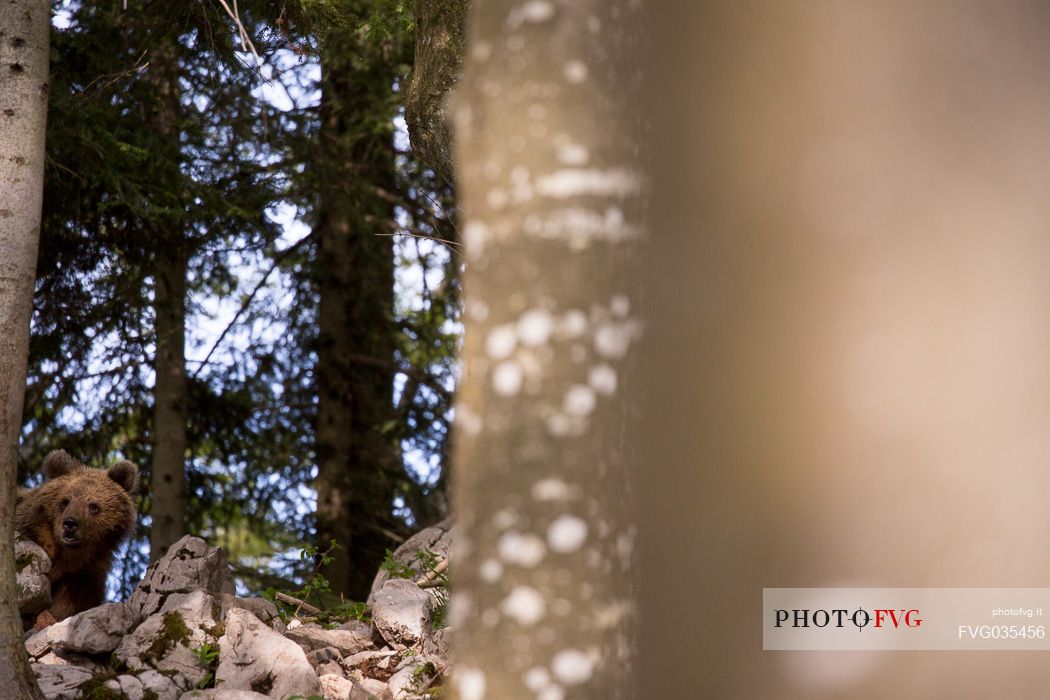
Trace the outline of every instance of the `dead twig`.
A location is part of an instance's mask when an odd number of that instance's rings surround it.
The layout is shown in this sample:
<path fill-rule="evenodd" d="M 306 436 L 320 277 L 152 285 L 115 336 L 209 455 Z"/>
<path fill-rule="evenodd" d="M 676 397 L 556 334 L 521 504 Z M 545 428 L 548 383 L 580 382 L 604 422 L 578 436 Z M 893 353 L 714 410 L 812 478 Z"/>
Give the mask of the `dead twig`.
<path fill-rule="evenodd" d="M 322 614 L 322 610 L 311 605 L 302 600 L 279 591 L 275 593 L 275 598 L 280 601 L 288 604 L 297 606 L 295 615 L 297 615 L 300 610 L 313 615 L 318 615 Z"/>
<path fill-rule="evenodd" d="M 415 583 L 419 588 L 429 588 L 438 586 L 443 584 L 437 579 L 448 569 L 449 563 L 448 557 L 439 562 L 429 571 L 417 580 Z"/>

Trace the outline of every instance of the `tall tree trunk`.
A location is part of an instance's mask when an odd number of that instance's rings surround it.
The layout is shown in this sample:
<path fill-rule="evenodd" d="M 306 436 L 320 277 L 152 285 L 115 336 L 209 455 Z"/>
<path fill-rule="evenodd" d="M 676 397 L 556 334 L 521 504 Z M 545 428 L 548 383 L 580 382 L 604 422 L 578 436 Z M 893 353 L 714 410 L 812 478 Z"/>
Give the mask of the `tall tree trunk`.
<path fill-rule="evenodd" d="M 151 474 L 151 517 L 150 544 L 151 560 L 158 560 L 185 532 L 185 475 L 187 408 L 187 384 L 185 364 L 185 330 L 187 262 L 185 234 L 177 217 L 161 216 L 155 236 L 157 243 L 154 276 L 154 303 L 156 343 L 152 465 Z M 173 37 L 158 37 L 150 59 L 151 82 L 157 102 L 151 121 L 168 146 L 164 162 L 171 168 L 177 168 L 179 143 L 177 120 L 179 107 L 177 39 Z"/>
<path fill-rule="evenodd" d="M 413 152 L 451 184 L 455 182 L 452 128 L 447 112 L 448 95 L 459 78 L 464 52 L 466 18 L 469 14 L 470 0 L 418 0 L 414 8 L 414 56 L 412 72 L 403 89 L 405 117 L 411 140 Z"/>
<path fill-rule="evenodd" d="M 455 101 L 458 162 L 465 220 L 463 236 L 466 249 L 464 378 L 456 409 L 457 443 L 454 501 L 461 531 L 455 562 L 452 625 L 457 633 L 456 686 L 461 699 L 632 698 L 634 605 L 631 562 L 635 533 L 629 483 L 633 441 L 629 426 L 636 409 L 633 372 L 643 320 L 640 280 L 644 235 L 639 123 L 633 108 L 639 99 L 639 12 L 628 3 L 498 1 L 475 4 L 466 72 Z"/>
<path fill-rule="evenodd" d="M 0 3 L 0 428 L 0 676 L 5 696 L 34 699 L 42 697 L 31 672 L 22 639 L 21 619 L 18 611 L 13 545 L 18 442 L 23 403 L 43 189 L 45 131 L 47 107 L 50 6 L 42 0 Z"/>
<path fill-rule="evenodd" d="M 394 219 L 394 209 L 388 198 L 395 187 L 392 126 L 395 63 L 380 54 L 354 61 L 355 56 L 374 49 L 363 40 L 343 35 L 330 38 L 322 62 L 321 150 L 316 163 L 320 177 L 319 256 L 317 267 L 320 301 L 319 307 L 317 465 L 317 538 L 323 550 L 332 539 L 341 546 L 332 564 L 323 570 L 335 593 L 363 601 L 387 548 L 394 544 L 383 532 L 390 527 L 394 480 L 400 452 L 389 426 L 393 418 L 393 384 L 396 334 L 393 319 L 393 248 L 389 225 Z"/>

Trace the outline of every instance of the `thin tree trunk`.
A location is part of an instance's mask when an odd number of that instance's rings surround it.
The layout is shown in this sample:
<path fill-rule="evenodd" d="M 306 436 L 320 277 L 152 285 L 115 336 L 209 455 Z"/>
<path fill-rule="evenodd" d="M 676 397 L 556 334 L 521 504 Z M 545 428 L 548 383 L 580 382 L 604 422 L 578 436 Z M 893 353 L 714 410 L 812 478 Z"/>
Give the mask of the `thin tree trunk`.
<path fill-rule="evenodd" d="M 459 174 L 465 215 L 464 240 L 466 249 L 464 378 L 456 409 L 455 505 L 461 534 L 454 559 L 452 626 L 457 634 L 456 686 L 460 699 L 632 698 L 634 609 L 632 572 L 634 529 L 629 480 L 633 452 L 629 424 L 635 416 L 634 368 L 643 321 L 640 283 L 644 237 L 639 122 L 632 107 L 638 102 L 640 13 L 624 4 L 501 1 L 475 4 L 466 72 L 455 105 Z"/>
<path fill-rule="evenodd" d="M 151 474 L 151 509 L 152 523 L 150 532 L 151 560 L 158 560 L 185 532 L 185 475 L 187 408 L 187 384 L 185 364 L 185 330 L 187 261 L 184 237 L 180 220 L 163 217 L 155 234 L 157 242 L 154 296 L 156 346 L 152 469 Z M 177 42 L 174 37 L 159 37 L 151 53 L 150 67 L 152 84 L 157 97 L 157 107 L 152 120 L 159 134 L 167 140 L 171 164 L 178 163 L 178 73 Z"/>
<path fill-rule="evenodd" d="M 334 592 L 359 601 L 367 596 L 375 572 L 391 542 L 382 531 L 390 526 L 394 478 L 400 453 L 391 425 L 394 418 L 393 375 L 396 330 L 393 321 L 393 253 L 391 237 L 378 235 L 394 217 L 393 207 L 376 190 L 394 190 L 393 130 L 387 126 L 393 118 L 394 63 L 378 55 L 361 62 L 350 59 L 368 48 L 347 36 L 331 38 L 323 59 L 321 147 L 317 163 L 320 178 L 321 200 L 318 227 L 320 250 L 317 270 L 319 287 L 318 422 L 316 433 L 317 480 L 317 541 L 322 550 L 334 539 L 340 547 L 331 565 L 323 570 Z"/>
<path fill-rule="evenodd" d="M 48 81 L 50 6 L 42 0 L 0 3 L 0 672 L 5 696 L 34 699 L 42 697 L 34 678 L 22 642 L 22 626 L 17 604 L 13 542 L 14 505 L 17 482 L 17 451 L 25 387 L 32 302 L 41 216 Z"/>
<path fill-rule="evenodd" d="M 156 383 L 155 388 L 154 433 L 151 492 L 152 496 L 151 561 L 160 558 L 171 545 L 184 535 L 186 426 L 186 382 L 184 348 L 185 324 L 185 261 L 166 256 L 168 267 L 156 271 L 155 298 L 157 349 L 155 364 Z"/>

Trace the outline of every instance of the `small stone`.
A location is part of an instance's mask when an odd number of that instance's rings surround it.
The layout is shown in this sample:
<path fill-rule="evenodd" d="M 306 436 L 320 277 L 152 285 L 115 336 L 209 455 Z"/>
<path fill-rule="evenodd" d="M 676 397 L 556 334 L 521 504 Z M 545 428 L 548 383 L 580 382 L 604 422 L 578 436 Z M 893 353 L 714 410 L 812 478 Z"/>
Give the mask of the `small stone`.
<path fill-rule="evenodd" d="M 326 662 L 317 666 L 315 670 L 319 676 L 324 675 L 336 675 L 345 677 L 345 674 L 338 662 Z"/>
<path fill-rule="evenodd" d="M 450 517 L 446 519 L 430 527 L 423 529 L 403 542 L 393 553 L 393 559 L 397 562 L 413 568 L 421 575 L 423 574 L 418 558 L 420 552 L 426 551 L 431 552 L 439 558 L 448 558 L 455 531 Z M 386 582 L 391 579 L 390 572 L 381 568 L 374 579 L 367 602 L 370 607 L 376 596 Z"/>
<path fill-rule="evenodd" d="M 249 690 L 241 690 L 213 688 L 204 690 L 194 690 L 186 693 L 180 696 L 179 700 L 268 700 L 269 696 Z"/>
<path fill-rule="evenodd" d="M 150 692 L 155 696 L 157 700 L 178 700 L 184 692 L 185 688 L 180 688 L 173 679 L 155 670 L 151 669 L 137 675 L 142 684 L 144 689 L 144 697 L 146 692 Z"/>
<path fill-rule="evenodd" d="M 45 698 L 49 700 L 61 700 L 78 698 L 82 695 L 78 686 L 93 678 L 93 674 L 90 670 L 72 665 L 46 665 L 35 663 L 30 666 L 36 675 L 39 686 Z"/>
<path fill-rule="evenodd" d="M 332 674 L 323 674 L 319 676 L 319 681 L 321 688 L 321 692 L 325 700 L 348 700 L 351 696 L 354 687 L 354 683 L 340 675 Z"/>
<path fill-rule="evenodd" d="M 343 661 L 344 668 L 351 669 L 377 661 L 380 663 L 386 662 L 389 666 L 389 658 L 396 655 L 396 651 L 388 649 L 376 650 L 363 651 L 346 658 Z"/>
<path fill-rule="evenodd" d="M 343 657 L 335 647 L 325 647 L 307 652 L 306 656 L 311 665 L 316 668 L 321 664 L 332 662 L 341 662 Z"/>
<path fill-rule="evenodd" d="M 338 629 L 347 630 L 355 633 L 362 637 L 370 638 L 372 633 L 371 628 L 369 624 L 357 619 L 352 619 L 339 625 Z"/>
<path fill-rule="evenodd" d="M 353 687 L 349 696 L 349 700 L 393 700 L 394 696 L 389 687 L 383 682 L 376 679 L 369 678 L 365 678 L 354 682 Z"/>
<path fill-rule="evenodd" d="M 39 657 L 47 653 L 51 650 L 51 645 L 48 636 L 48 629 L 39 630 L 32 632 L 25 642 L 26 649 L 29 656 L 34 658 Z"/>
<path fill-rule="evenodd" d="M 134 676 L 128 675 L 121 675 L 114 679 L 108 682 L 104 685 L 128 700 L 144 700 L 145 694 L 145 687 L 140 679 Z"/>
<path fill-rule="evenodd" d="M 339 629 L 327 630 L 314 625 L 303 625 L 286 630 L 285 636 L 295 641 L 306 651 L 312 651 L 328 647 L 334 647 L 345 657 L 375 646 L 369 636 L 360 636 L 353 631 Z"/>
<path fill-rule="evenodd" d="M 427 671 L 428 663 L 416 659 L 402 665 L 390 678 L 387 682 L 387 686 L 394 697 L 399 698 L 421 693 L 429 684 L 433 678 L 432 674 Z"/>
<path fill-rule="evenodd" d="M 404 649 L 423 639 L 430 626 L 433 614 L 433 604 L 431 596 L 412 582 L 404 579 L 392 579 L 387 581 L 376 596 L 372 607 L 373 615 L 373 623 L 386 642 L 396 649 Z"/>
<path fill-rule="evenodd" d="M 264 598 L 255 597 L 247 598 L 239 598 L 229 593 L 220 593 L 218 598 L 222 608 L 221 614 L 224 619 L 227 612 L 232 608 L 237 608 L 249 611 L 263 622 L 274 628 L 275 622 L 282 625 L 276 605 L 271 601 Z"/>
<path fill-rule="evenodd" d="M 71 665 L 81 667 L 94 673 L 98 673 L 105 670 L 105 666 L 97 661 L 93 657 L 82 654 L 70 652 L 57 652 L 51 651 L 36 659 L 36 663 L 44 665 Z"/>

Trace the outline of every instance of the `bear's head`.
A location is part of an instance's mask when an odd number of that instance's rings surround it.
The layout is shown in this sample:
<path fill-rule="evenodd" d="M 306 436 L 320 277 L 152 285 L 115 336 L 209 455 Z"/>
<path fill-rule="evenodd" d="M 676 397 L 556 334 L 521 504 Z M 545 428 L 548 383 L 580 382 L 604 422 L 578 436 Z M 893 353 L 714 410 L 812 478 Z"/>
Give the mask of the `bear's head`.
<path fill-rule="evenodd" d="M 138 488 L 138 467 L 125 459 L 106 469 L 95 469 L 81 463 L 62 450 L 49 453 L 43 463 L 45 482 L 35 490 L 40 496 L 35 499 L 38 509 L 44 510 L 51 527 L 55 543 L 69 549 L 102 547 L 108 549 L 132 532 L 135 526 L 136 511 L 132 496 Z"/>

